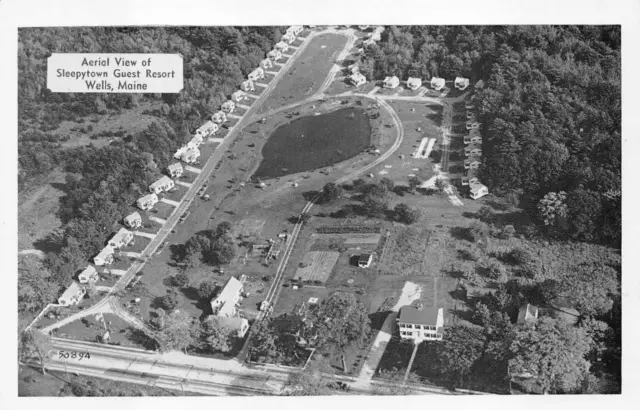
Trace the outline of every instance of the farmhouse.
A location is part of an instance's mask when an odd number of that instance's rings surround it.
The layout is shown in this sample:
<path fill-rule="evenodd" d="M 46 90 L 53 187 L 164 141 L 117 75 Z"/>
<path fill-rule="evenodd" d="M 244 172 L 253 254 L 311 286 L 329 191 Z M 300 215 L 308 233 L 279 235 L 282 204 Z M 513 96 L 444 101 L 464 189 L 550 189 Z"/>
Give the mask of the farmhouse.
<path fill-rule="evenodd" d="M 444 78 L 432 77 L 430 84 L 433 89 L 437 91 L 439 91 L 443 88 L 445 87 L 445 80 Z"/>
<path fill-rule="evenodd" d="M 264 69 L 263 69 L 260 67 L 258 67 L 250 73 L 248 75 L 248 80 L 255 81 L 259 80 L 264 78 Z"/>
<path fill-rule="evenodd" d="M 373 258 L 373 255 L 369 253 L 364 253 L 359 256 L 358 261 L 358 266 L 362 268 L 366 268 L 370 266 L 372 262 Z"/>
<path fill-rule="evenodd" d="M 410 90 L 414 91 L 421 87 L 422 85 L 422 81 L 420 78 L 410 77 L 409 77 L 407 81 L 407 86 Z"/>
<path fill-rule="evenodd" d="M 477 169 L 481 165 L 481 161 L 477 158 L 475 157 L 471 157 L 465 160 L 464 161 L 464 168 L 467 169 Z"/>
<path fill-rule="evenodd" d="M 284 41 L 280 41 L 275 45 L 275 49 L 279 50 L 281 53 L 285 53 L 288 49 L 289 47 L 288 43 Z"/>
<path fill-rule="evenodd" d="M 211 303 L 212 313 L 218 316 L 229 317 L 236 315 L 236 305 L 241 299 L 241 295 L 243 288 L 243 284 L 238 279 L 231 277 L 225 285 L 225 286 L 220 293 Z"/>
<path fill-rule="evenodd" d="M 398 86 L 400 82 L 397 76 L 389 77 L 389 76 L 384 79 L 383 83 L 383 87 L 389 89 L 394 89 Z"/>
<path fill-rule="evenodd" d="M 241 90 L 236 90 L 231 96 L 232 100 L 236 102 L 242 101 L 246 99 L 247 97 L 245 92 Z"/>
<path fill-rule="evenodd" d="M 241 90 L 245 91 L 246 92 L 255 90 L 254 84 L 252 80 L 249 79 L 244 81 L 241 84 Z M 262 61 L 269 61 L 270 65 L 271 63 L 271 61 L 267 59 Z M 262 65 L 265 69 L 269 67 L 264 67 L 262 63 L 261 62 L 261 67 Z"/>
<path fill-rule="evenodd" d="M 160 194 L 160 193 L 169 191 L 175 187 L 175 183 L 172 179 L 165 175 L 151 184 L 149 187 L 150 192 L 156 194 Z"/>
<path fill-rule="evenodd" d="M 223 123 L 227 121 L 227 117 L 225 112 L 223 111 L 218 111 L 212 115 L 212 121 L 218 124 L 219 124 Z"/>
<path fill-rule="evenodd" d="M 286 43 L 291 44 L 296 41 L 296 36 L 291 33 L 287 33 L 280 39 L 283 41 L 288 42 Z"/>
<path fill-rule="evenodd" d="M 456 77 L 454 83 L 455 88 L 459 89 L 460 90 L 465 90 L 469 85 L 469 79 L 461 77 Z"/>
<path fill-rule="evenodd" d="M 403 306 L 400 310 L 397 320 L 401 338 L 406 339 L 410 339 L 417 343 L 427 340 L 442 340 L 443 336 L 443 308 L 430 308 L 426 309 L 412 306 Z"/>
<path fill-rule="evenodd" d="M 75 305 L 81 301 L 84 296 L 86 292 L 84 288 L 74 281 L 65 291 L 58 299 L 58 303 L 63 306 L 71 306 Z"/>
<path fill-rule="evenodd" d="M 78 282 L 83 283 L 96 282 L 99 278 L 98 272 L 96 270 L 92 265 L 88 265 L 78 276 Z"/>
<path fill-rule="evenodd" d="M 298 36 L 302 31 L 303 30 L 303 26 L 291 26 L 286 30 L 286 34 L 290 34 L 294 36 Z"/>
<path fill-rule="evenodd" d="M 142 226 L 142 220 L 141 215 L 137 212 L 135 212 L 125 217 L 123 223 L 124 221 L 125 226 L 127 226 L 134 229 L 139 228 Z"/>
<path fill-rule="evenodd" d="M 211 121 L 208 121 L 196 130 L 196 135 L 198 135 L 204 138 L 204 137 L 208 137 L 215 134 L 218 130 L 219 129 L 218 125 Z"/>
<path fill-rule="evenodd" d="M 188 164 L 196 162 L 200 155 L 200 152 L 198 148 L 189 148 L 183 153 L 181 157 L 182 161 Z"/>
<path fill-rule="evenodd" d="M 478 199 L 488 194 L 488 188 L 484 185 L 478 182 L 474 184 L 470 184 L 470 197 L 473 199 Z"/>
<path fill-rule="evenodd" d="M 156 194 L 153 193 L 142 197 L 137 200 L 137 205 L 140 209 L 144 210 L 148 210 L 153 208 L 158 201 L 158 198 Z"/>
<path fill-rule="evenodd" d="M 532 323 L 536 321 L 538 317 L 538 308 L 528 303 L 520 308 L 517 319 L 517 324 Z"/>
<path fill-rule="evenodd" d="M 349 78 L 351 82 L 354 86 L 358 87 L 365 84 L 367 81 L 365 76 L 358 72 L 353 74 L 349 77 Z"/>
<path fill-rule="evenodd" d="M 273 49 L 275 50 L 272 50 L 267 53 L 267 57 L 271 59 L 273 61 L 277 61 L 281 59 L 282 58 L 282 54 L 280 50 L 279 50 Z"/>
<path fill-rule="evenodd" d="M 122 228 L 109 240 L 108 245 L 116 249 L 126 246 L 130 244 L 134 237 L 133 233 L 124 228 Z"/>
<path fill-rule="evenodd" d="M 235 108 L 235 104 L 233 101 L 229 100 L 223 103 L 221 107 L 224 112 L 228 114 L 234 112 Z"/>
<path fill-rule="evenodd" d="M 114 248 L 108 245 L 98 254 L 98 255 L 94 257 L 94 261 L 95 265 L 100 266 L 109 265 L 113 262 L 114 256 Z"/>
<path fill-rule="evenodd" d="M 249 328 L 249 324 L 247 319 L 235 316 L 233 317 L 218 316 L 214 316 L 220 327 L 231 330 L 236 332 L 237 337 L 242 338 L 246 333 Z"/>

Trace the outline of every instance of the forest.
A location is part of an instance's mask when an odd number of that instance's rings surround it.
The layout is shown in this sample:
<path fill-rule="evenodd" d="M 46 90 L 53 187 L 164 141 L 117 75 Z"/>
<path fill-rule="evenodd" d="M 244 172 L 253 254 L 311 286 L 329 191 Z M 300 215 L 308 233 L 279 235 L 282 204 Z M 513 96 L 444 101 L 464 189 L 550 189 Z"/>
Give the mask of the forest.
<path fill-rule="evenodd" d="M 497 195 L 515 197 L 532 218 L 538 221 L 544 233 L 552 237 L 602 243 L 619 248 L 621 239 L 621 37 L 619 26 L 398 26 L 385 29 L 379 43 L 368 46 L 360 60 L 360 70 L 368 78 L 376 80 L 395 75 L 402 79 L 413 76 L 429 79 L 435 75 L 452 81 L 456 76 L 469 77 L 472 84 L 482 79 L 484 86 L 474 97 L 483 137 L 483 163 L 479 178 Z M 540 202 L 549 194 L 564 199 L 541 210 Z M 553 214 L 552 218 L 544 217 L 544 212 Z"/>
<path fill-rule="evenodd" d="M 282 27 L 166 27 L 132 28 L 110 27 L 78 27 L 74 28 L 24 28 L 19 31 L 18 61 L 19 65 L 18 170 L 19 189 L 23 191 L 37 186 L 51 171 L 62 170 L 67 176 L 58 214 L 63 226 L 47 238 L 41 247 L 50 250 L 42 264 L 30 262 L 20 269 L 23 288 L 19 305 L 21 311 L 37 311 L 51 300 L 51 286 L 59 291 L 69 285 L 72 278 L 103 246 L 129 207 L 170 162 L 172 153 L 226 100 L 248 73 L 256 67 L 280 36 Z M 46 87 L 47 58 L 55 52 L 113 53 L 179 53 L 184 57 L 185 88 L 178 94 L 110 94 L 52 93 Z M 109 145 L 66 148 L 61 144 L 70 138 L 57 130 L 65 120 L 83 124 L 98 116 L 115 115 L 147 105 L 157 107 L 146 111 L 158 118 L 144 130 L 133 133 L 118 131 L 105 136 L 118 136 Z"/>

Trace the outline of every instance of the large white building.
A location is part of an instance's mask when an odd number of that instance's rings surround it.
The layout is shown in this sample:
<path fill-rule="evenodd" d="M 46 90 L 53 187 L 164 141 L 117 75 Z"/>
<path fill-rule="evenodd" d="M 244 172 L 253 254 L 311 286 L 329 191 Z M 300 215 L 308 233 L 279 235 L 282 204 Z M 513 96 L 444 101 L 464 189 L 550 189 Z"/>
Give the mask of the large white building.
<path fill-rule="evenodd" d="M 229 317 L 235 316 L 237 312 L 236 307 L 237 303 L 241 300 L 241 295 L 243 288 L 242 282 L 232 276 L 225 285 L 225 286 L 217 297 L 211 301 L 211 306 L 213 314 L 218 316 Z"/>
<path fill-rule="evenodd" d="M 442 340 L 444 323 L 443 308 L 422 308 L 411 306 L 403 306 L 400 310 L 397 321 L 401 338 L 414 340 L 417 343 L 427 340 Z"/>

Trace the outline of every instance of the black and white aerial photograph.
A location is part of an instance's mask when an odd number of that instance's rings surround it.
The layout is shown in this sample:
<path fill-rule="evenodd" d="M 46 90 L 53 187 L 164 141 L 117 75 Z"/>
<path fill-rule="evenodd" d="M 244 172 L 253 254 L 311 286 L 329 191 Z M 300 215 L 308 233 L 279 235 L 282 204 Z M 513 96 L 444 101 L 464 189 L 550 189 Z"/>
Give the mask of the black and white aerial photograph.
<path fill-rule="evenodd" d="M 17 93 L 8 123 L 17 125 L 17 233 L 17 254 L 15 288 L 8 282 L 9 297 L 17 290 L 17 332 L 5 362 L 16 363 L 7 380 L 22 397 L 207 396 L 434 396 L 455 406 L 456 396 L 622 395 L 622 308 L 633 289 L 622 287 L 622 47 L 625 16 L 622 8 L 597 24 L 500 24 L 447 24 L 399 24 L 349 13 L 356 24 L 322 24 L 300 10 L 271 24 L 200 23 L 196 24 L 44 24 L 14 27 L 6 64 L 18 64 L 9 84 Z M 15 261 L 14 244 L 8 243 L 8 261 Z"/>

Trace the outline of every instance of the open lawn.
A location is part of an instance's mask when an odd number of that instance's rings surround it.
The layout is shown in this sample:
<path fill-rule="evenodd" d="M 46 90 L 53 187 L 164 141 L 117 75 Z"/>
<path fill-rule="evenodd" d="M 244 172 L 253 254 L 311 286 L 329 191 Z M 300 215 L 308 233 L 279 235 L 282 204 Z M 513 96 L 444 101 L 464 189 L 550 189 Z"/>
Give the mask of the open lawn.
<path fill-rule="evenodd" d="M 262 106 L 259 112 L 266 113 L 272 109 L 306 98 L 316 92 L 326 78 L 338 55 L 347 42 L 346 36 L 334 34 L 324 34 L 314 38 L 298 58 Z"/>
<path fill-rule="evenodd" d="M 57 334 L 61 337 L 94 342 L 106 332 L 105 328 L 102 320 L 97 319 L 95 315 L 90 315 L 68 324 L 58 329 Z M 141 346 L 135 342 L 135 338 L 131 334 L 132 330 L 130 324 L 114 314 L 105 313 L 104 318 L 110 337 L 109 344 L 140 348 Z"/>

